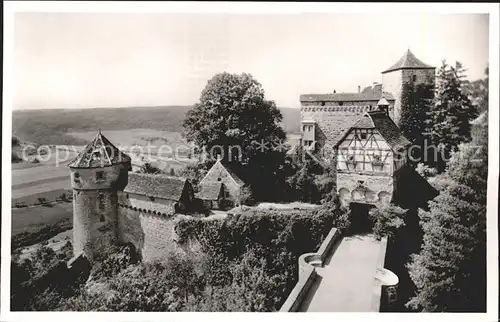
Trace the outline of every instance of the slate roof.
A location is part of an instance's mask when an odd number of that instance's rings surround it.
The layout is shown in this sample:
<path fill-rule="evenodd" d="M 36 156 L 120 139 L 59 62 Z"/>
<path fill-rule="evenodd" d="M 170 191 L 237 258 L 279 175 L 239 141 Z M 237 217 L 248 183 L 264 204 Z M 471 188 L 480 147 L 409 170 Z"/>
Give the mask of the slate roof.
<path fill-rule="evenodd" d="M 371 128 L 375 128 L 385 140 L 390 147 L 395 151 L 403 147 L 406 147 L 412 143 L 403 135 L 401 131 L 389 116 L 385 113 L 381 111 L 369 111 L 353 125 L 352 128 L 361 128 L 366 129 Z"/>
<path fill-rule="evenodd" d="M 244 181 L 237 176 L 228 166 L 224 166 L 226 170 L 234 180 L 235 180 L 238 185 L 243 186 L 245 185 Z"/>
<path fill-rule="evenodd" d="M 187 182 L 186 178 L 166 176 L 165 175 L 134 173 L 129 172 L 128 183 L 123 192 L 158 198 L 176 201 L 180 200 Z"/>
<path fill-rule="evenodd" d="M 220 194 L 221 189 L 222 187 L 222 183 L 212 183 L 206 182 L 208 183 L 204 183 L 199 186 L 200 190 L 195 196 L 199 199 L 206 200 L 217 200 Z"/>
<path fill-rule="evenodd" d="M 345 112 L 340 113 L 334 113 L 330 118 L 332 132 L 327 137 L 328 142 L 334 146 L 336 146 L 353 126 L 358 120 L 362 117 L 363 113 Z"/>
<path fill-rule="evenodd" d="M 96 135 L 92 140 L 74 160 L 68 166 L 72 168 L 97 168 L 131 162 L 131 158 L 122 152 L 115 146 L 104 136 L 102 135 L 100 129 Z"/>
<path fill-rule="evenodd" d="M 365 87 L 360 93 L 338 93 L 316 94 L 304 94 L 300 96 L 300 101 L 303 102 L 329 101 L 333 101 L 337 102 L 342 101 L 378 101 L 382 96 L 389 100 L 395 101 L 393 95 L 386 92 L 382 92 L 382 84 L 375 84 L 377 85 Z"/>
<path fill-rule="evenodd" d="M 382 72 L 382 74 L 401 69 L 434 69 L 436 68 L 431 66 L 427 64 L 426 64 L 420 60 L 408 49 L 406 53 L 393 65 L 389 68 Z"/>

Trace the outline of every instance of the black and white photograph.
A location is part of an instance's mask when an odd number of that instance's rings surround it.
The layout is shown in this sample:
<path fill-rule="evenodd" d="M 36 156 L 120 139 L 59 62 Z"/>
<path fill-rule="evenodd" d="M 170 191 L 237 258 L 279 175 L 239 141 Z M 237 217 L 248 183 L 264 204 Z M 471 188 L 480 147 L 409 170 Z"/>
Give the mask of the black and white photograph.
<path fill-rule="evenodd" d="M 483 3 L 410 4 L 398 3 L 133 2 L 9 1 L 4 3 L 4 61 L 2 123 L 2 220 L 1 321 L 55 321 L 58 311 L 65 320 L 152 321 L 179 318 L 223 321 L 224 315 L 169 316 L 178 312 L 277 312 L 274 318 L 342 320 L 433 319 L 493 321 L 498 319 L 498 271 L 499 5 Z M 299 315 L 305 312 L 322 312 L 330 315 Z M 254 317 L 240 314 L 237 320 Z"/>

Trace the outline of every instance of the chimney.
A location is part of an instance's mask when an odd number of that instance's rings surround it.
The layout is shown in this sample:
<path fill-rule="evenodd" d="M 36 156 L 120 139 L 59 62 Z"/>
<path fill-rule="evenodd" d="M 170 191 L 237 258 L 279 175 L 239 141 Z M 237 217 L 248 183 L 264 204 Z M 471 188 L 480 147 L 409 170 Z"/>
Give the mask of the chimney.
<path fill-rule="evenodd" d="M 358 92 L 359 94 L 361 90 L 361 86 L 358 85 Z"/>
<path fill-rule="evenodd" d="M 377 82 L 373 82 L 373 87 L 374 87 L 379 84 Z"/>

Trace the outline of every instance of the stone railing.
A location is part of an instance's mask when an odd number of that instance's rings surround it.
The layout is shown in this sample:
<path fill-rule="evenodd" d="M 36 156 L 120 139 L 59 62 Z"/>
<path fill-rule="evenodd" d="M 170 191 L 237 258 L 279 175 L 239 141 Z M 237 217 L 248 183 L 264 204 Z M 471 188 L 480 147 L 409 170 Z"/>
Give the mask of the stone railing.
<path fill-rule="evenodd" d="M 299 270 L 298 282 L 297 283 L 282 306 L 279 312 L 294 312 L 298 311 L 299 307 L 315 280 L 317 275 L 315 266 L 322 266 L 325 259 L 333 247 L 341 238 L 341 232 L 336 228 L 332 228 L 316 253 L 306 253 L 300 256 L 298 260 Z"/>
<path fill-rule="evenodd" d="M 388 243 L 387 237 L 382 237 L 380 245 L 380 250 L 377 265 L 377 270 L 374 274 L 374 280 L 372 300 L 371 307 L 371 312 L 380 312 L 381 306 L 381 301 L 383 289 L 383 285 L 377 278 L 377 271 L 384 269 L 385 261 L 387 246 L 387 241 Z"/>

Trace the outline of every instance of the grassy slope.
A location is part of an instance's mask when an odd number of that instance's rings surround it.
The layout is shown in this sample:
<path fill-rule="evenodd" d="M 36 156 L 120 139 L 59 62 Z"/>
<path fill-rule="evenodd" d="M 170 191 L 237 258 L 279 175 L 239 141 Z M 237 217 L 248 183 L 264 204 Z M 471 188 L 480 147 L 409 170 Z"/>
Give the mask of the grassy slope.
<path fill-rule="evenodd" d="M 182 122 L 190 106 L 166 106 L 164 107 L 137 107 L 59 110 L 55 109 L 48 110 L 13 111 L 13 134 L 26 141 L 32 141 L 40 144 L 83 145 L 87 143 L 84 139 L 65 134 L 69 132 L 94 131 L 98 128 L 108 130 L 118 130 L 142 128 L 176 132 L 182 132 Z M 283 116 L 283 127 L 288 132 L 294 132 L 299 131 L 300 109 L 281 108 Z"/>

